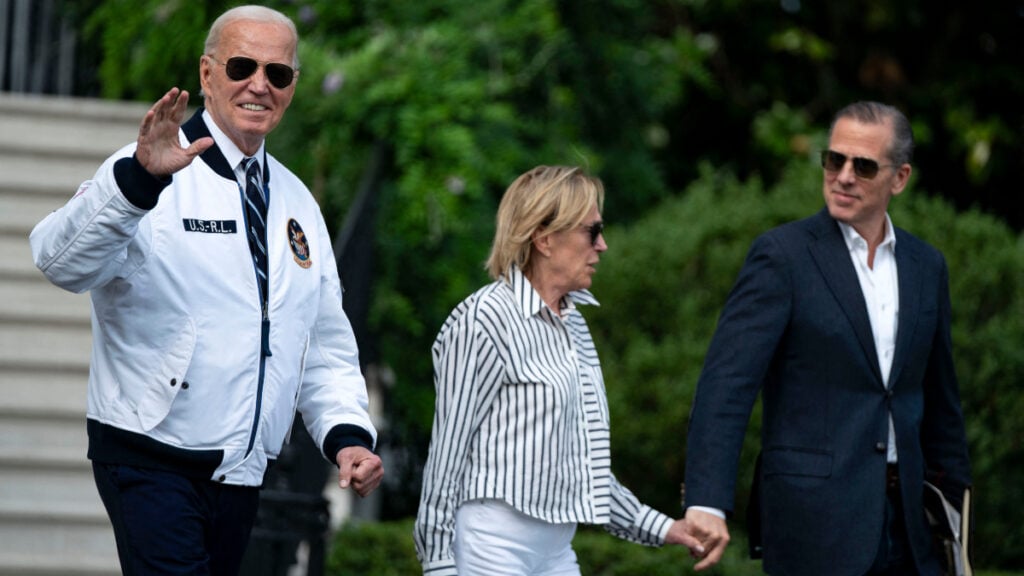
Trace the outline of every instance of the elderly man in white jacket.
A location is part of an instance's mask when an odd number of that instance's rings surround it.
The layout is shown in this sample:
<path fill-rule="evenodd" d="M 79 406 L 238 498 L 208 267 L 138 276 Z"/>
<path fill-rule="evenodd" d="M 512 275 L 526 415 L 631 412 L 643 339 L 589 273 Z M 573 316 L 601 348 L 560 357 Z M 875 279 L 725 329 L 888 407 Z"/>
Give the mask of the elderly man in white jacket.
<path fill-rule="evenodd" d="M 86 426 L 97 487 L 111 518 L 124 574 L 237 574 L 256 514 L 259 489 L 268 466 L 279 454 L 297 410 L 326 458 L 339 466 L 339 484 L 365 496 L 377 487 L 384 473 L 380 458 L 372 452 L 376 438 L 352 329 L 342 309 L 342 296 L 330 239 L 317 203 L 299 179 L 264 150 L 264 139 L 280 121 L 295 92 L 297 34 L 293 22 L 276 11 L 250 5 L 229 10 L 213 23 L 199 66 L 205 106 L 181 127 L 189 95 L 174 87 L 143 118 L 138 139 L 109 158 L 64 207 L 46 217 L 30 234 L 35 263 L 54 284 L 74 292 L 91 292 L 93 339 Z"/>

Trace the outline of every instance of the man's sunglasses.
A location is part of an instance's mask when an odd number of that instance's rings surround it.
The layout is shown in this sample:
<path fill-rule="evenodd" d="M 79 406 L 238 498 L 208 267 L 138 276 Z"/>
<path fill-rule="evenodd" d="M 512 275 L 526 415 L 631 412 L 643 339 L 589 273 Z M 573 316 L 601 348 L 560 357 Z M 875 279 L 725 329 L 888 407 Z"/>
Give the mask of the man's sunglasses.
<path fill-rule="evenodd" d="M 821 152 L 821 163 L 823 168 L 829 172 L 840 172 L 845 165 L 848 159 L 852 160 L 854 172 L 858 177 L 869 180 L 875 178 L 881 168 L 896 166 L 895 164 L 881 165 L 875 160 L 867 158 L 857 157 L 850 158 L 843 154 L 830 150 L 825 150 Z"/>
<path fill-rule="evenodd" d="M 597 241 L 603 232 L 604 228 L 603 222 L 598 222 L 589 226 L 585 225 L 582 227 L 589 233 L 590 241 L 591 246 L 596 246 Z"/>
<path fill-rule="evenodd" d="M 206 55 L 213 61 L 224 66 L 226 74 L 231 81 L 242 81 L 252 76 L 259 69 L 260 63 L 251 58 L 239 56 L 228 58 L 226 62 L 221 62 L 212 56 Z M 266 77 L 270 84 L 279 89 L 284 89 L 291 85 L 297 73 L 292 67 L 279 63 L 265 63 L 264 68 Z"/>

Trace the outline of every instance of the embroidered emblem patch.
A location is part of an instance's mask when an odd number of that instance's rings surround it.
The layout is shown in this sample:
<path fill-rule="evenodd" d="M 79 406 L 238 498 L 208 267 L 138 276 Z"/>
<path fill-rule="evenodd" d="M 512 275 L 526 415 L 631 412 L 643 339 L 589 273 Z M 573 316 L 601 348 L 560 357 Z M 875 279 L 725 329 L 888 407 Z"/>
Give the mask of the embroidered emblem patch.
<path fill-rule="evenodd" d="M 302 268 L 308 268 L 312 265 L 312 261 L 310 257 L 310 251 L 308 241 L 304 232 L 298 222 L 294 219 L 289 219 L 288 224 L 288 232 L 289 242 L 295 262 Z"/>

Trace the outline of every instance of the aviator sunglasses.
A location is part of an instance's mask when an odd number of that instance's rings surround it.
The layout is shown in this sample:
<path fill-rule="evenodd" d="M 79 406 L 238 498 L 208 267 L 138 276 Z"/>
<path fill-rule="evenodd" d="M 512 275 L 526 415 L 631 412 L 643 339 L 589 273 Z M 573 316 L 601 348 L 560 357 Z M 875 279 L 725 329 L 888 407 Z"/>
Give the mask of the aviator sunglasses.
<path fill-rule="evenodd" d="M 824 169 L 829 172 L 838 172 L 842 170 L 848 159 L 852 160 L 854 172 L 858 177 L 869 180 L 875 178 L 881 168 L 895 166 L 895 164 L 881 165 L 876 161 L 868 158 L 856 157 L 851 158 L 841 153 L 830 150 L 825 150 L 821 152 L 821 164 Z"/>
<path fill-rule="evenodd" d="M 261 64 L 252 58 L 240 56 L 229 57 L 226 62 L 221 62 L 213 56 L 208 54 L 209 58 L 215 62 L 224 66 L 226 74 L 231 81 L 242 81 L 252 76 Z M 265 63 L 264 68 L 266 77 L 270 84 L 279 89 L 287 88 L 293 81 L 297 71 L 287 65 L 279 63 Z"/>
<path fill-rule="evenodd" d="M 583 228 L 589 233 L 590 243 L 592 247 L 596 245 L 598 239 L 603 232 L 604 228 L 603 222 L 598 222 L 590 226 L 584 225 Z"/>

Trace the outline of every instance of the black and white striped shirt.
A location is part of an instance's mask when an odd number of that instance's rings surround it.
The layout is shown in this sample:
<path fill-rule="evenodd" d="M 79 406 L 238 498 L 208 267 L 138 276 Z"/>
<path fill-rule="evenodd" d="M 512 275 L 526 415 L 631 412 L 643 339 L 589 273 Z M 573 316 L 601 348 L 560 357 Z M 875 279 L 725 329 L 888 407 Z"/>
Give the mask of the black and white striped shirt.
<path fill-rule="evenodd" d="M 414 534 L 418 553 L 427 575 L 456 574 L 452 547 L 456 510 L 463 501 L 483 498 L 503 500 L 525 514 L 548 522 L 601 524 L 618 537 L 649 545 L 661 545 L 673 520 L 638 501 L 636 497 L 616 480 L 610 468 L 608 407 L 599 360 L 587 324 L 575 304 L 599 304 L 587 290 L 572 292 L 564 299 L 561 317 L 550 310 L 519 269 L 513 266 L 507 277 L 479 289 L 455 308 L 439 332 L 432 349 L 437 397 L 430 447 Z"/>

